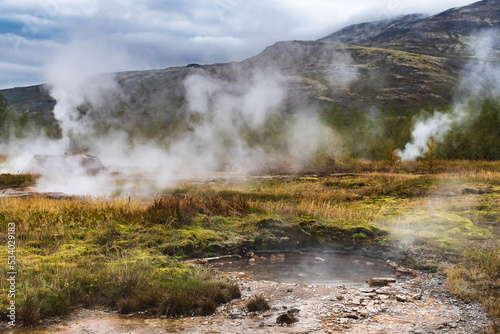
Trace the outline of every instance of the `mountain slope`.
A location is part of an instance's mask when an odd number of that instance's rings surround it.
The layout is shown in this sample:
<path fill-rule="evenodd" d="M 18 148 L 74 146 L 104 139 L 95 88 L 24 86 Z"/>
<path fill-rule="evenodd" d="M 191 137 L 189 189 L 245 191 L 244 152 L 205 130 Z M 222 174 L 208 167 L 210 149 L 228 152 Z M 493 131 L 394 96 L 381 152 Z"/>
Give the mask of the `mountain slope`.
<path fill-rule="evenodd" d="M 471 56 L 471 37 L 487 29 L 500 29 L 500 2 L 496 0 L 485 0 L 466 6 L 451 9 L 433 16 L 426 17 L 422 15 L 410 15 L 388 20 L 352 25 L 319 40 L 324 42 L 332 41 L 363 46 L 379 47 L 402 50 L 416 53 L 450 57 L 455 56 L 464 57 Z M 499 51 L 498 34 L 496 34 L 497 41 L 495 50 Z"/>
<path fill-rule="evenodd" d="M 461 69 L 475 56 L 473 47 L 475 35 L 500 28 L 500 0 L 485 0 L 465 7 L 455 8 L 433 16 L 409 15 L 393 19 L 350 26 L 316 41 L 297 41 L 279 42 L 266 48 L 262 53 L 239 63 L 205 65 L 193 65 L 162 70 L 129 72 L 116 74 L 116 79 L 122 91 L 107 106 L 114 118 L 125 116 L 137 122 L 158 122 L 167 124 L 187 108 L 185 79 L 192 74 L 204 77 L 231 82 L 250 78 L 252 72 L 272 69 L 287 77 L 287 109 L 316 106 L 325 107 L 334 102 L 348 108 L 356 105 L 362 107 L 395 108 L 401 113 L 426 106 L 434 106 L 452 102 Z M 19 111 L 50 111 L 55 102 L 41 85 L 0 91 L 7 99 L 11 107 Z M 493 50 L 489 55 L 489 62 L 500 62 L 499 33 L 492 33 Z"/>

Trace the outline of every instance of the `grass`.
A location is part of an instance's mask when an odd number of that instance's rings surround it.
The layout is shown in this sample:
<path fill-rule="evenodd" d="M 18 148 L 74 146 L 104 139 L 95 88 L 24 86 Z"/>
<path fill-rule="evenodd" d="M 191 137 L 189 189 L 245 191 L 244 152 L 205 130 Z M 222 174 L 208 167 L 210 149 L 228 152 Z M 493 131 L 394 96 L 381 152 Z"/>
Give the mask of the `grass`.
<path fill-rule="evenodd" d="M 263 296 L 259 295 L 253 297 L 247 301 L 246 305 L 246 309 L 250 312 L 261 312 L 269 310 L 271 308 L 268 302 Z"/>
<path fill-rule="evenodd" d="M 0 189 L 11 188 L 21 188 L 25 187 L 34 186 L 39 176 L 31 174 L 0 174 Z"/>
<path fill-rule="evenodd" d="M 27 200 L 13 199 L 1 199 L 0 218 L 2 229 L 6 231 L 8 222 L 16 223 L 16 254 L 19 285 L 17 301 L 19 318 L 24 326 L 38 325 L 41 319 L 70 312 L 75 305 L 100 305 L 109 307 L 123 313 L 146 311 L 153 315 L 177 316 L 208 313 L 219 305 L 240 296 L 238 287 L 210 270 L 183 265 L 161 252 L 162 238 L 157 233 L 169 230 L 168 226 L 150 222 L 151 207 L 144 203 L 124 200 L 108 201 L 104 200 L 54 201 L 41 198 Z M 0 302 L 0 312 L 6 316 L 7 295 L 3 293 Z M 6 277 L 2 276 L 2 285 L 7 286 Z M 7 235 L 1 234 L 3 240 Z"/>
<path fill-rule="evenodd" d="M 483 307 L 497 320 L 497 327 L 500 316 L 500 259 L 499 250 L 500 246 L 498 242 L 496 244 L 473 250 L 468 250 L 464 252 L 464 262 L 452 268 L 447 271 L 447 286 L 450 291 L 464 299 L 471 300 L 482 303 Z"/>
<path fill-rule="evenodd" d="M 324 246 L 393 251 L 402 246 L 407 254 L 420 254 L 408 261 L 422 267 L 427 263 L 447 271 L 449 290 L 462 297 L 479 301 L 494 318 L 499 319 L 498 286 L 498 258 L 500 226 L 500 164 L 493 162 L 450 162 L 446 165 L 438 163 L 433 174 L 423 174 L 416 163 L 403 164 L 391 171 L 386 166 L 372 162 L 357 162 L 347 173 L 340 173 L 337 165 L 330 173 L 257 179 L 250 181 L 224 181 L 196 184 L 179 184 L 158 198 L 145 201 L 127 198 L 54 200 L 36 197 L 27 199 L 0 198 L 0 239 L 6 241 L 8 222 L 16 223 L 16 255 L 19 278 L 17 303 L 19 316 L 24 326 L 37 325 L 46 318 L 68 313 L 75 307 L 101 305 L 123 313 L 146 312 L 153 316 L 205 315 L 213 313 L 218 305 L 240 297 L 238 287 L 211 270 L 186 265 L 176 260 L 259 249 L 285 249 L 298 246 Z M 7 296 L 3 292 L 0 301 L 0 316 L 6 319 Z M 2 290 L 7 288 L 6 277 L 2 276 L 0 282 Z M 1 253 L 0 260 L 7 264 L 7 253 Z"/>

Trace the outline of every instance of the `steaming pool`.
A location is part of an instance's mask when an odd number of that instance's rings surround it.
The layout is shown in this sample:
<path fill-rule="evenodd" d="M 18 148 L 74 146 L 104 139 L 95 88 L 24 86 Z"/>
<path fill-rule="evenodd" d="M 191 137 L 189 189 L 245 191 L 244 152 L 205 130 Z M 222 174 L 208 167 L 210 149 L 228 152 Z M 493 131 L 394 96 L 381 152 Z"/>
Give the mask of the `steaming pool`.
<path fill-rule="evenodd" d="M 212 263 L 213 267 L 224 272 L 243 272 L 256 280 L 262 280 L 286 283 L 297 283 L 312 286 L 318 285 L 325 286 L 368 287 L 366 281 L 372 277 L 396 278 L 396 270 L 385 262 L 386 261 L 361 256 L 332 253 L 311 253 L 259 253 L 251 257 L 222 260 Z"/>

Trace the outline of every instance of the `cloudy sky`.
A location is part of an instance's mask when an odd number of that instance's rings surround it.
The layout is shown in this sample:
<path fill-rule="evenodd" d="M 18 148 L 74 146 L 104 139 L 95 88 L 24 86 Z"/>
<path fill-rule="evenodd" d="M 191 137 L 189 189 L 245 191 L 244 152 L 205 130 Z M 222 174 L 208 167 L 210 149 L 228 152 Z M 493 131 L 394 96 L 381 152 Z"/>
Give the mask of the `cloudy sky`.
<path fill-rule="evenodd" d="M 32 0 L 0 0 L 0 89 L 46 82 L 51 76 L 47 71 L 58 71 L 58 63 L 79 68 L 84 72 L 107 72 L 138 69 L 149 69 L 196 63 L 205 64 L 217 62 L 239 61 L 259 53 L 268 45 L 284 40 L 316 40 L 350 24 L 378 20 L 409 13 L 434 14 L 449 8 L 471 4 L 474 0 L 256 0 Z"/>

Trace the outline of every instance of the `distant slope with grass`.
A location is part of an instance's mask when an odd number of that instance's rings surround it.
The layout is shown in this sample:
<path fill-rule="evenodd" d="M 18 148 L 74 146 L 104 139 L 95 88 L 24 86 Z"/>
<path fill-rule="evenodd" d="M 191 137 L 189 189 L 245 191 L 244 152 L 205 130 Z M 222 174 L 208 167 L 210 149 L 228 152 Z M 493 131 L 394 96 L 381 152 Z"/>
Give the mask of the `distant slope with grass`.
<path fill-rule="evenodd" d="M 111 113 L 109 117 L 117 117 L 124 112 L 135 121 L 145 122 L 144 118 L 153 117 L 169 124 L 186 106 L 184 79 L 195 72 L 230 82 L 238 75 L 244 77 L 249 71 L 273 68 L 288 77 L 287 109 L 299 108 L 305 105 L 323 107 L 335 102 L 346 108 L 356 106 L 395 109 L 402 113 L 424 107 L 448 104 L 453 101 L 453 94 L 461 69 L 474 55 L 474 38 L 480 34 L 500 28 L 500 2 L 495 0 L 484 0 L 465 7 L 455 8 L 433 16 L 410 15 L 377 22 L 371 22 L 350 26 L 316 41 L 295 41 L 279 42 L 266 48 L 262 53 L 239 63 L 217 64 L 200 66 L 195 64 L 161 70 L 118 73 L 116 78 L 123 92 L 107 107 L 118 113 Z M 51 111 L 55 102 L 42 85 L 0 91 L 7 99 L 11 108 L 20 111 Z M 498 33 L 491 33 L 493 50 L 488 61 L 500 62 L 500 38 Z"/>

